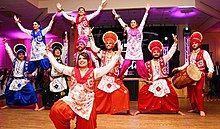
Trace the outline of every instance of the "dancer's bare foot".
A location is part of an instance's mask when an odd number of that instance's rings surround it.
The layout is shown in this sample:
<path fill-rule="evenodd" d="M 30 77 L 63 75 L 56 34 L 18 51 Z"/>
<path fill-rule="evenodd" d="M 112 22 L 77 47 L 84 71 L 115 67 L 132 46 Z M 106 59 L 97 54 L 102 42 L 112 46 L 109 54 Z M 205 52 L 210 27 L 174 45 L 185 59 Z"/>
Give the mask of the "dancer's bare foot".
<path fill-rule="evenodd" d="M 2 107 L 0 107 L 0 109 L 5 109 L 10 107 L 6 105 Z"/>
<path fill-rule="evenodd" d="M 137 115 L 141 113 L 140 111 L 136 111 L 133 115 L 133 116 Z"/>
<path fill-rule="evenodd" d="M 38 111 L 40 111 L 45 110 L 45 106 L 41 107 Z"/>
<path fill-rule="evenodd" d="M 192 113 L 196 111 L 192 109 L 187 111 L 190 113 Z"/>
<path fill-rule="evenodd" d="M 200 116 L 205 117 L 206 115 L 204 111 L 200 111 Z"/>
<path fill-rule="evenodd" d="M 39 107 L 37 103 L 36 102 L 34 111 L 38 111 L 39 109 Z"/>
<path fill-rule="evenodd" d="M 176 112 L 180 115 L 184 116 L 186 115 L 182 112 L 180 111 Z"/>

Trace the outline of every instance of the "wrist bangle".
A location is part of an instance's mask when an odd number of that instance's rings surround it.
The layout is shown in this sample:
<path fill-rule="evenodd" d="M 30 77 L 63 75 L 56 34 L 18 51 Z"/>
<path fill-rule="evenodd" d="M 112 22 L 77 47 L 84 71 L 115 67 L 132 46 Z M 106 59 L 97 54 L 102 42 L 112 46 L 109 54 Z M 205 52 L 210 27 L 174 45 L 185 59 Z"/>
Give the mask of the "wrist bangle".
<path fill-rule="evenodd" d="M 60 8 L 62 9 L 57 9 L 58 12 L 60 12 L 64 11 L 64 8 Z"/>
<path fill-rule="evenodd" d="M 119 16 L 121 15 L 115 15 L 115 18 L 114 19 L 116 20 L 122 17 Z"/>
<path fill-rule="evenodd" d="M 19 21 L 15 21 L 16 25 L 18 22 L 21 22 L 20 19 Z"/>

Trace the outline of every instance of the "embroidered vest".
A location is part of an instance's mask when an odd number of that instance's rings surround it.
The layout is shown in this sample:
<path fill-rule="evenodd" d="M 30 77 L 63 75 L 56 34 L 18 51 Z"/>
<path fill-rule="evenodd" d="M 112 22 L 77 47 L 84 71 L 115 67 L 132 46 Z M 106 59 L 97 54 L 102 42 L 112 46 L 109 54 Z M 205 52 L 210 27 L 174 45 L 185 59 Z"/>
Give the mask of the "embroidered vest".
<path fill-rule="evenodd" d="M 200 50 L 197 55 L 196 58 L 196 64 L 195 64 L 199 69 L 200 71 L 204 71 L 206 67 L 206 64 L 203 56 L 204 50 Z M 190 57 L 192 56 L 192 52 L 191 52 L 188 58 L 189 63 L 190 61 Z"/>
<path fill-rule="evenodd" d="M 163 57 L 160 57 L 159 60 L 160 70 L 163 76 L 167 76 L 166 63 L 164 61 Z M 152 65 L 152 60 L 148 61 L 145 63 L 145 66 L 147 67 L 148 73 L 148 77 L 150 78 L 148 78 L 151 82 L 153 80 L 153 76 Z"/>
<path fill-rule="evenodd" d="M 23 72 L 23 77 L 26 78 L 28 77 L 28 64 L 29 62 L 25 60 Z M 15 58 L 12 63 L 12 70 L 11 75 L 13 78 L 13 74 L 15 70 L 15 65 L 18 60 L 19 59 Z"/>
<path fill-rule="evenodd" d="M 108 63 L 112 58 L 112 56 L 109 60 L 107 57 L 107 51 L 101 51 L 101 56 L 102 54 L 101 61 L 101 67 L 103 67 L 107 65 Z M 111 71 L 106 74 L 107 75 L 112 76 L 113 75 L 118 76 L 119 72 L 119 67 L 120 65 L 119 60 L 115 65 L 111 70 Z M 116 54 L 116 52 L 113 53 Z"/>

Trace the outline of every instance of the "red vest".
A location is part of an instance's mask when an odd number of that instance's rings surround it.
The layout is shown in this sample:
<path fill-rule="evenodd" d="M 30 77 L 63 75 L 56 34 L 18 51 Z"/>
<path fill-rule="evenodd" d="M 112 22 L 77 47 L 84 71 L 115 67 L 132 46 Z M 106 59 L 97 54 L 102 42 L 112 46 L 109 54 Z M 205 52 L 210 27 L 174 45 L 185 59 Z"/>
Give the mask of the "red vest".
<path fill-rule="evenodd" d="M 101 56 L 102 54 L 101 61 L 101 67 L 106 66 L 108 62 L 109 61 L 113 58 L 107 59 L 107 51 L 101 51 Z M 119 72 L 119 65 L 120 65 L 119 61 L 118 61 L 109 73 L 105 74 L 109 76 L 114 76 L 112 75 L 118 76 Z M 116 52 L 113 53 L 116 54 Z"/>
<path fill-rule="evenodd" d="M 203 56 L 204 50 L 200 50 L 197 55 L 196 60 L 196 64 L 194 64 L 198 67 L 200 71 L 204 71 L 206 67 L 206 64 Z M 192 54 L 192 52 L 191 52 L 188 57 L 188 60 L 190 64 L 190 58 Z"/>
<path fill-rule="evenodd" d="M 148 73 L 148 77 L 150 78 L 148 78 L 151 82 L 153 80 L 153 76 L 152 65 L 152 60 L 148 61 L 145 63 L 145 66 L 147 67 Z M 166 63 L 165 63 L 163 58 L 161 56 L 159 59 L 160 70 L 163 75 L 163 76 L 167 76 Z"/>

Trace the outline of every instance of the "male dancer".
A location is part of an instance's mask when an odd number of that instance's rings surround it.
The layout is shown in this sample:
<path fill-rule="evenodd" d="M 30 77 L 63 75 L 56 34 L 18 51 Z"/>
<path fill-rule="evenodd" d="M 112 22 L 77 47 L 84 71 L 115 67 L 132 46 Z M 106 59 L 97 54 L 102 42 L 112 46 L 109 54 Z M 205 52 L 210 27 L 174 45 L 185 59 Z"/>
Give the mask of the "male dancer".
<path fill-rule="evenodd" d="M 200 47 L 202 42 L 203 37 L 201 33 L 199 32 L 194 32 L 190 37 L 190 43 L 193 50 L 192 51 L 189 55 L 188 60 L 183 66 L 176 68 L 173 69 L 173 72 L 177 71 L 182 70 L 191 64 L 195 64 L 199 69 L 202 73 L 201 79 L 197 82 L 190 86 L 187 86 L 187 90 L 188 94 L 190 100 L 191 108 L 188 112 L 195 112 L 195 108 L 197 107 L 200 113 L 200 116 L 204 117 L 206 114 L 205 115 L 204 102 L 204 94 L 202 89 L 203 89 L 205 78 L 205 68 L 208 67 L 208 72 L 207 76 L 208 78 L 212 78 L 212 74 L 214 71 L 214 67 L 213 63 L 209 54 L 206 50 L 202 50 Z"/>

